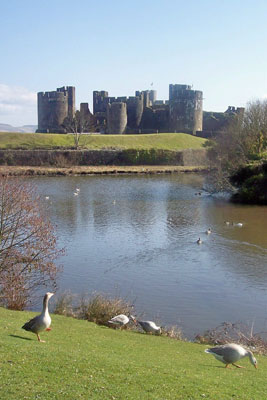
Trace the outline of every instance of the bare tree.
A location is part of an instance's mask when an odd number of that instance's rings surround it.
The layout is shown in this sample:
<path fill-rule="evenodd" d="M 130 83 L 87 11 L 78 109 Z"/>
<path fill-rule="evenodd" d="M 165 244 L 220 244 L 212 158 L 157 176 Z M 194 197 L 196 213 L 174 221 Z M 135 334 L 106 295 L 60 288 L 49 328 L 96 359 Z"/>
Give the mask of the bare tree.
<path fill-rule="evenodd" d="M 81 140 L 81 134 L 85 132 L 90 132 L 94 130 L 94 119 L 92 114 L 85 114 L 77 110 L 74 116 L 72 117 L 70 116 L 66 117 L 63 123 L 63 128 L 68 132 L 69 132 L 73 133 L 74 137 L 74 141 L 76 149 L 79 148 L 80 138 Z"/>
<path fill-rule="evenodd" d="M 1 304 L 13 309 L 23 309 L 30 301 L 39 287 L 50 285 L 56 288 L 56 279 L 59 269 L 54 263 L 55 260 L 63 251 L 56 248 L 56 238 L 53 227 L 42 209 L 40 199 L 36 194 L 34 186 L 17 179 L 13 178 L 0 177 L 0 300 Z"/>

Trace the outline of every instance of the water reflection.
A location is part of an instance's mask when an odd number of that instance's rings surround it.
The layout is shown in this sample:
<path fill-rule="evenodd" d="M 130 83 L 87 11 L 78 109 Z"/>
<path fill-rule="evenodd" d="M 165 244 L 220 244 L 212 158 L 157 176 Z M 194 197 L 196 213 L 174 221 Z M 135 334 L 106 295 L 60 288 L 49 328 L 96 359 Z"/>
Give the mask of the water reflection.
<path fill-rule="evenodd" d="M 135 300 L 136 308 L 152 319 L 158 316 L 164 324 L 180 324 L 188 337 L 213 327 L 224 321 L 255 321 L 255 326 L 262 330 L 266 328 L 267 305 L 267 237 L 266 233 L 267 219 L 267 207 L 243 206 L 233 205 L 209 195 L 202 190 L 204 178 L 196 174 L 139 176 L 95 176 L 48 178 L 34 178 L 41 196 L 50 196 L 49 211 L 51 218 L 58 228 L 60 243 L 68 251 L 63 259 L 64 272 L 60 280 L 61 290 L 68 289 L 75 293 L 88 292 L 98 290 L 111 294 L 119 291 L 121 295 Z M 224 224 L 225 220 L 244 223 L 242 228 Z M 200 247 L 195 243 L 199 236 L 204 241 Z M 78 196 L 72 195 L 78 186 L 81 190 Z M 209 235 L 204 234 L 210 226 L 213 232 Z M 194 195 L 201 191 L 202 195 Z"/>

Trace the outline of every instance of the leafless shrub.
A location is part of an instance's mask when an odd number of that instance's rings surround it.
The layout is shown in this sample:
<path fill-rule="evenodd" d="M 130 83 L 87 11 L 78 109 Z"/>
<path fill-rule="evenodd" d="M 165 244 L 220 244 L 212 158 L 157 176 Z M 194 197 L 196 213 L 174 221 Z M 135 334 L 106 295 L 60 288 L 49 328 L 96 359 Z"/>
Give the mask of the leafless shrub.
<path fill-rule="evenodd" d="M 57 153 L 55 158 L 54 165 L 55 167 L 62 168 L 66 168 L 71 166 L 71 160 L 70 160 L 62 154 L 61 153 Z"/>
<path fill-rule="evenodd" d="M 182 331 L 179 327 L 175 326 L 173 326 L 166 328 L 167 327 L 162 328 L 162 330 L 161 335 L 164 336 L 177 340 L 181 340 L 185 341 L 185 339 L 183 336 Z"/>
<path fill-rule="evenodd" d="M 243 345 L 258 353 L 267 355 L 267 341 L 263 337 L 263 333 L 253 333 L 254 324 L 250 327 L 247 325 L 240 323 L 232 323 L 224 322 L 218 326 L 214 329 L 205 331 L 202 335 L 197 335 L 194 340 L 199 343 L 214 345 L 220 345 L 233 342 L 238 344 Z"/>
<path fill-rule="evenodd" d="M 57 297 L 53 312 L 55 314 L 73 317 L 77 316 L 76 315 L 73 304 L 74 298 L 75 296 L 69 292 L 64 292 L 57 296 Z"/>
<path fill-rule="evenodd" d="M 102 294 L 98 293 L 94 293 L 91 297 L 87 298 L 86 297 L 82 297 L 76 311 L 77 318 L 81 319 L 85 319 L 89 321 L 94 322 L 101 325 L 108 325 L 108 320 L 115 316 L 119 314 L 128 314 L 132 313 L 133 306 L 129 304 L 126 300 L 118 297 L 112 298 Z"/>

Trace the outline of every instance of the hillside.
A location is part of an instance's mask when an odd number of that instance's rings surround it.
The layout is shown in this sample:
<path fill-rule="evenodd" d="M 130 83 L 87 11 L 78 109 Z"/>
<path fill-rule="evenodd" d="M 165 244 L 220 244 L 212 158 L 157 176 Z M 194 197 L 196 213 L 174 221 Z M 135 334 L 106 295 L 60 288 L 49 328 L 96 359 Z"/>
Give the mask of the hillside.
<path fill-rule="evenodd" d="M 37 125 L 26 125 L 18 127 L 14 127 L 14 126 L 8 124 L 0 123 L 0 132 L 14 132 L 19 133 L 17 132 L 24 133 L 33 133 L 36 131 L 37 127 Z"/>
<path fill-rule="evenodd" d="M 0 308 L 0 361 L 1 377 L 0 384 L 1 398 L 10 400 L 15 399 L 56 399 L 60 400 L 89 399 L 127 399 L 162 400 L 173 399 L 177 400 L 218 399 L 261 400 L 267 398 L 266 381 L 267 357 L 257 356 L 260 368 L 256 371 L 246 358 L 239 363 L 247 368 L 243 369 L 232 367 L 227 369 L 210 355 L 204 353 L 204 345 L 178 341 L 169 338 L 124 331 L 117 331 L 91 323 L 61 316 L 52 315 L 52 331 L 43 333 L 41 337 L 47 343 L 38 343 L 35 335 L 21 329 L 22 325 L 36 314 L 28 312 L 11 311 Z"/>
<path fill-rule="evenodd" d="M 96 149 L 131 149 L 144 150 L 151 149 L 172 150 L 195 149 L 201 149 L 206 140 L 201 138 L 195 137 L 191 135 L 180 133 L 160 133 L 162 134 L 136 135 L 81 135 L 80 142 L 80 147 L 93 150 Z M 0 149 L 55 149 L 74 148 L 74 140 L 73 135 L 53 134 L 38 134 L 30 133 L 21 135 L 20 133 L 4 133 L 0 132 Z"/>

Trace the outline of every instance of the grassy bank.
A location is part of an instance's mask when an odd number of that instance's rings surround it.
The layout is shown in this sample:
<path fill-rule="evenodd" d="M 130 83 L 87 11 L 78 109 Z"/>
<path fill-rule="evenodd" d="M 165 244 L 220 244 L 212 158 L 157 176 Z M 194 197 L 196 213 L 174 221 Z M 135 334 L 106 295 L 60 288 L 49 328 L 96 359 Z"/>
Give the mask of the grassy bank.
<path fill-rule="evenodd" d="M 266 378 L 267 358 L 258 355 L 259 369 L 255 370 L 246 358 L 239 363 L 247 369 L 227 369 L 210 355 L 203 353 L 206 346 L 173 340 L 168 338 L 123 331 L 117 331 L 90 323 L 61 316 L 52 315 L 52 331 L 43 333 L 41 337 L 47 343 L 38 343 L 34 335 L 20 328 L 26 320 L 32 317 L 34 313 L 10 311 L 0 308 L 0 367 L 1 371 L 0 392 L 3 399 L 109 399 L 181 399 L 185 400 L 208 399 L 220 399 L 261 400 L 267 397 Z"/>
<path fill-rule="evenodd" d="M 162 134 L 136 135 L 81 135 L 80 142 L 80 147 L 93 150 L 106 149 L 127 149 L 148 150 L 152 149 L 159 150 L 170 150 L 197 149 L 202 148 L 206 140 L 204 139 L 195 137 L 191 135 L 180 133 L 160 133 Z M 73 135 L 55 134 L 39 134 L 4 133 L 0 132 L 0 149 L 27 149 L 31 150 L 36 149 L 61 149 L 74 147 L 74 140 Z"/>
<path fill-rule="evenodd" d="M 107 175 L 140 174 L 163 174 L 182 173 L 205 172 L 209 169 L 207 167 L 199 166 L 161 166 L 146 165 L 142 166 L 75 166 L 67 168 L 53 167 L 38 167 L 16 166 L 0 166 L 0 175 L 5 176 L 60 176 L 83 175 Z"/>

